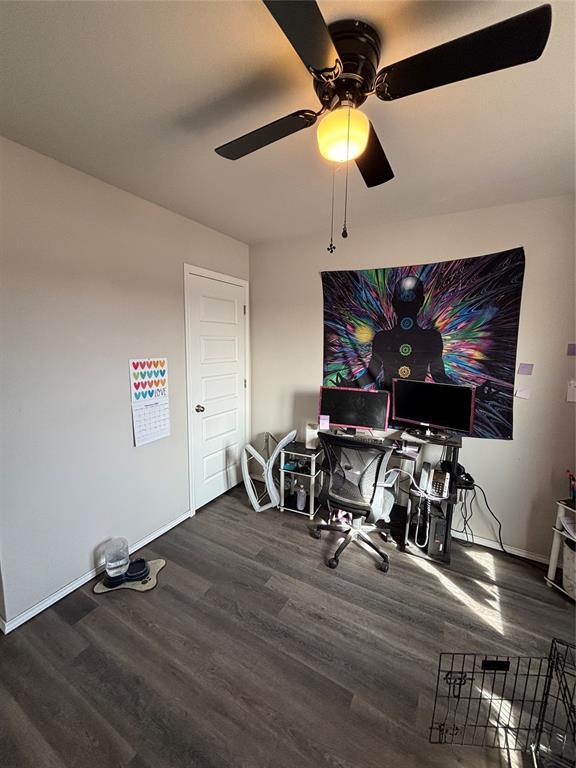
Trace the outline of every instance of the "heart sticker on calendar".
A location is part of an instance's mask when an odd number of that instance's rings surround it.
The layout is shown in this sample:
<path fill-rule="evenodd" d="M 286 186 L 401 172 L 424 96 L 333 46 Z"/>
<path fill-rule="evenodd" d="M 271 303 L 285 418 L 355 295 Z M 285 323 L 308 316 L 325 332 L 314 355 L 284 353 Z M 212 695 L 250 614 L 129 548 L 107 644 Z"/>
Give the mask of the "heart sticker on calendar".
<path fill-rule="evenodd" d="M 159 375 L 162 377 L 164 377 L 166 373 L 166 369 L 165 368 L 160 370 Z"/>
<path fill-rule="evenodd" d="M 137 391 L 140 388 L 141 382 L 137 381 L 135 382 L 134 383 L 134 387 Z"/>
<path fill-rule="evenodd" d="M 140 399 L 141 394 L 146 394 L 141 392 L 137 391 L 139 392 L 135 392 L 134 395 L 137 400 Z"/>

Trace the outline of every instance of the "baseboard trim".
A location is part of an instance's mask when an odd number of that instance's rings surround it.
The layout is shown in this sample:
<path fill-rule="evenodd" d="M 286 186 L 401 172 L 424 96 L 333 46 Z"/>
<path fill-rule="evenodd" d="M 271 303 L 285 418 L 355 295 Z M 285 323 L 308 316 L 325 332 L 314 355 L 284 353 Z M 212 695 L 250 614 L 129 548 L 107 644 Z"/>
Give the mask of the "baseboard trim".
<path fill-rule="evenodd" d="M 86 583 L 95 577 L 104 570 L 104 563 L 90 570 L 33 606 L 10 620 L 0 617 L 0 630 L 5 634 L 9 633 Z M 129 547 L 130 554 L 142 548 L 148 544 L 195 514 L 193 511 L 188 511 L 176 519 L 147 535 Z"/>
<path fill-rule="evenodd" d="M 548 564 L 549 560 L 548 558 L 539 554 L 520 549 L 505 544 L 505 549 L 509 554 L 533 561 L 544 564 Z M 499 542 L 474 535 L 474 543 L 481 546 L 502 551 Z M 465 535 L 452 532 L 452 538 L 457 540 L 466 541 Z"/>

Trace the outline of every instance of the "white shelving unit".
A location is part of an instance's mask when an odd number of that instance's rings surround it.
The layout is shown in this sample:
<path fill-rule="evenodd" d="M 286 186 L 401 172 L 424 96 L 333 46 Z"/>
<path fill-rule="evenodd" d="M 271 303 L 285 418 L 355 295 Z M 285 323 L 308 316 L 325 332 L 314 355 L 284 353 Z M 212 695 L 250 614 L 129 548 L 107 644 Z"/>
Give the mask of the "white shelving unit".
<path fill-rule="evenodd" d="M 556 575 L 560 551 L 564 538 L 575 540 L 565 532 L 562 523 L 562 518 L 567 517 L 576 518 L 576 503 L 569 499 L 557 500 L 557 512 L 556 521 L 553 530 L 553 540 L 551 549 L 549 567 L 545 580 L 548 585 L 558 590 L 569 597 L 574 598 L 565 591 L 556 581 Z"/>
<path fill-rule="evenodd" d="M 288 511 L 307 516 L 312 520 L 320 507 L 315 498 L 316 480 L 321 472 L 319 465 L 319 459 L 322 453 L 322 448 L 307 449 L 304 442 L 295 441 L 285 446 L 280 455 L 280 511 Z M 295 494 L 286 494 L 286 488 L 287 476 L 306 478 L 308 485 L 307 491 L 308 495 L 307 504 L 308 509 L 298 510 L 296 506 Z M 303 472 L 284 468 L 294 460 L 305 462 L 310 472 Z"/>

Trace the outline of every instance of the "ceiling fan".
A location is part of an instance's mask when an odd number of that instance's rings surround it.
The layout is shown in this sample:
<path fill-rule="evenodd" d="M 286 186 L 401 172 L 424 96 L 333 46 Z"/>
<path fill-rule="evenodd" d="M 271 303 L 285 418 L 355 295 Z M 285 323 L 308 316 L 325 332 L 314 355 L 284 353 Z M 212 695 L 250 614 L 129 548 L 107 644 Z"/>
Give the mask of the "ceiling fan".
<path fill-rule="evenodd" d="M 369 96 L 375 95 L 381 100 L 390 101 L 451 83 L 536 60 L 541 56 L 547 42 L 551 25 L 551 6 L 546 4 L 475 32 L 407 58 L 378 70 L 381 43 L 378 32 L 367 23 L 355 20 L 342 20 L 326 26 L 316 0 L 262 0 L 312 76 L 314 89 L 322 107 L 318 111 L 303 109 L 292 113 L 219 147 L 215 151 L 223 157 L 236 160 L 274 142 L 315 124 L 319 117 L 318 140 L 320 151 L 326 158 L 340 162 L 354 159 L 367 186 L 373 187 L 391 180 L 394 174 L 374 129 L 367 117 L 358 109 Z"/>

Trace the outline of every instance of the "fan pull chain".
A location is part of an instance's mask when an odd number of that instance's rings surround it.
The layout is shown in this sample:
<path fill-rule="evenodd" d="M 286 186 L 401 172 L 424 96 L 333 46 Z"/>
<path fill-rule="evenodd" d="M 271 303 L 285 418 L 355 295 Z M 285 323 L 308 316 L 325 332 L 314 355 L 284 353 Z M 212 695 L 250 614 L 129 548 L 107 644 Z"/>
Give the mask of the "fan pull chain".
<path fill-rule="evenodd" d="M 342 233 L 341 235 L 344 239 L 348 237 L 347 222 L 347 210 L 348 188 L 349 155 L 349 148 L 350 126 L 350 108 L 348 108 L 348 122 L 347 145 L 346 166 L 345 189 L 344 214 L 344 219 Z"/>
<path fill-rule="evenodd" d="M 333 242 L 334 216 L 335 187 L 335 176 L 336 168 L 334 165 L 333 169 L 332 188 L 331 211 L 331 222 L 330 239 L 330 243 L 328 247 L 327 246 L 327 251 L 332 254 L 336 248 Z"/>

